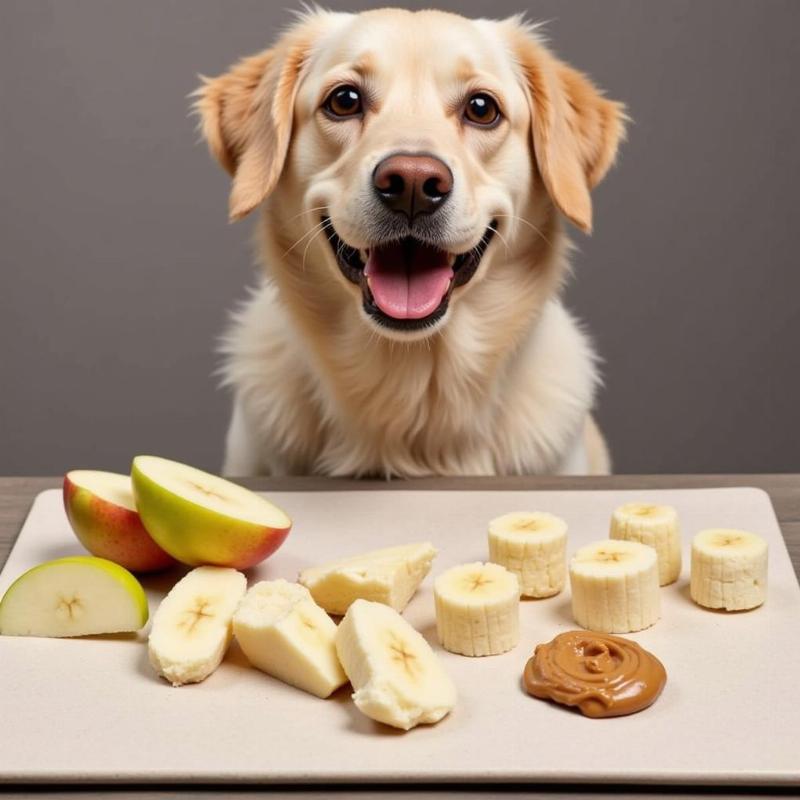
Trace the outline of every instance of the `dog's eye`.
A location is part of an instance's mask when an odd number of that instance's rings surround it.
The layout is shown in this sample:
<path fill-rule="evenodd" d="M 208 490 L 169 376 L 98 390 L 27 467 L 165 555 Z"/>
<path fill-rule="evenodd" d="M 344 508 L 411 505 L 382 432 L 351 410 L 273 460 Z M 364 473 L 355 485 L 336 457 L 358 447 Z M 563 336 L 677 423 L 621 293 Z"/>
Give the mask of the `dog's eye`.
<path fill-rule="evenodd" d="M 328 96 L 323 106 L 330 114 L 336 117 L 351 117 L 362 113 L 363 108 L 360 93 L 354 86 L 348 85 L 343 85 L 335 88 Z"/>
<path fill-rule="evenodd" d="M 464 109 L 464 116 L 467 121 L 473 124 L 481 126 L 489 126 L 494 124 L 500 118 L 500 112 L 496 102 L 490 95 L 483 93 L 477 93 L 469 97 Z"/>

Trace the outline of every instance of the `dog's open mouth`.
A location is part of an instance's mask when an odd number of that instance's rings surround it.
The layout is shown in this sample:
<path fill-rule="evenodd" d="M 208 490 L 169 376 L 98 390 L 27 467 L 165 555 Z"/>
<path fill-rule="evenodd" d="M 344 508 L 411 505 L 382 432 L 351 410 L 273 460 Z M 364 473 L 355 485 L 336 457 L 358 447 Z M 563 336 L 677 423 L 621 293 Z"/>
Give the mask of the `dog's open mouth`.
<path fill-rule="evenodd" d="M 445 314 L 453 288 L 466 284 L 474 275 L 495 232 L 496 222 L 492 221 L 477 246 L 462 254 L 449 253 L 409 236 L 399 240 L 371 247 L 365 251 L 360 251 L 347 245 L 336 233 L 329 218 L 325 217 L 322 222 L 339 267 L 346 278 L 361 287 L 364 307 L 367 313 L 384 326 L 404 330 L 411 330 L 429 326 Z"/>

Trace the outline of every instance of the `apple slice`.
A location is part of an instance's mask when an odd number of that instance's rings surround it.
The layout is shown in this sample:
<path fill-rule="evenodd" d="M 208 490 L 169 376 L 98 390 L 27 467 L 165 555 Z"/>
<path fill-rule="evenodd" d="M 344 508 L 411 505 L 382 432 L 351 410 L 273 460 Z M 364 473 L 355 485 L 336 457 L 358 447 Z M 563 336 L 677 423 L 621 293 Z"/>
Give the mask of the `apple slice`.
<path fill-rule="evenodd" d="M 0 602 L 0 633 L 4 635 L 50 637 L 65 637 L 138 631 L 148 621 L 148 604 L 143 588 L 132 574 L 122 567 L 108 560 L 91 556 L 75 556 L 53 560 L 34 567 L 19 577 L 8 589 Z"/>
<path fill-rule="evenodd" d="M 133 462 L 131 476 L 135 502 L 145 528 L 159 546 L 176 559 L 190 566 L 211 565 L 246 569 L 266 559 L 283 543 L 291 528 L 291 520 L 283 511 L 258 495 L 238 485 L 190 466 L 155 456 L 137 456 Z"/>
<path fill-rule="evenodd" d="M 143 526 L 135 505 L 129 476 L 107 472 L 87 470 L 74 470 L 66 473 L 63 484 L 63 502 L 68 519 L 80 543 L 93 555 L 113 561 L 134 572 L 147 572 L 160 570 L 175 564 L 175 560 L 155 543 Z"/>

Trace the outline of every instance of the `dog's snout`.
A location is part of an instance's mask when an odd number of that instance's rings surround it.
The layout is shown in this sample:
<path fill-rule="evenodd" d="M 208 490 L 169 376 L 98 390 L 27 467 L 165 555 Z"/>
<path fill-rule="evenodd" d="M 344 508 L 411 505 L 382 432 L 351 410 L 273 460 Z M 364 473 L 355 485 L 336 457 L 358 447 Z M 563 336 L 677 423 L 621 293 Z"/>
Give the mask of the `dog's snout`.
<path fill-rule="evenodd" d="M 453 187 L 453 176 L 447 165 L 439 159 L 430 155 L 396 154 L 383 159 L 376 168 L 373 174 L 373 186 L 379 197 L 391 210 L 405 214 L 411 222 L 418 214 L 429 214 L 435 211 L 445 202 Z"/>

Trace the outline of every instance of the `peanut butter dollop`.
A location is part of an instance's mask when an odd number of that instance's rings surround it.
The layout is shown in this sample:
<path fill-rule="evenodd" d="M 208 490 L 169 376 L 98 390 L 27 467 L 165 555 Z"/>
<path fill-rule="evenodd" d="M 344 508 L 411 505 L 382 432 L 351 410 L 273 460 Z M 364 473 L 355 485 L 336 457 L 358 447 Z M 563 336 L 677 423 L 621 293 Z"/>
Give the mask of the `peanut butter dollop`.
<path fill-rule="evenodd" d="M 666 670 L 657 658 L 634 642 L 617 636 L 580 630 L 561 633 L 550 642 L 537 645 L 524 670 L 523 681 L 526 690 L 533 696 L 578 708 L 585 715 L 591 717 L 621 716 L 637 712 L 651 705 L 659 696 L 666 682 Z"/>

